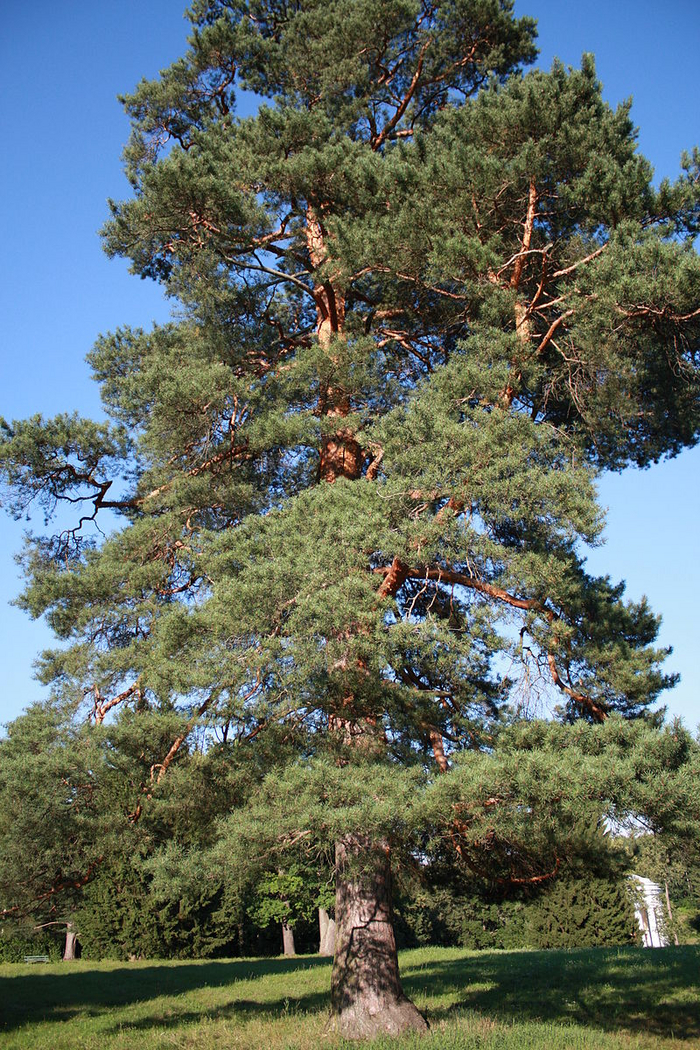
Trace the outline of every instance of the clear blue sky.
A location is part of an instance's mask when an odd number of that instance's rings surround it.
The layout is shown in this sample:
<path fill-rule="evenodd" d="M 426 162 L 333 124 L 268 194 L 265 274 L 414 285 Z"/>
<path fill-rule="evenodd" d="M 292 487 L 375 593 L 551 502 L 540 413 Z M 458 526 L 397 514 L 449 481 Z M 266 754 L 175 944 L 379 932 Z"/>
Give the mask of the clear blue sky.
<path fill-rule="evenodd" d="M 0 141 L 4 158 L 0 171 L 0 199 L 2 203 L 0 413 L 9 418 L 77 409 L 87 415 L 99 413 L 99 397 L 83 359 L 98 334 L 122 324 L 143 325 L 167 318 L 169 308 L 156 286 L 129 276 L 125 265 L 103 256 L 97 232 L 107 215 L 106 198 L 127 196 L 129 187 L 121 173 L 120 153 L 129 128 L 115 97 L 170 63 L 182 52 L 187 30 L 179 0 L 36 0 L 5 0 L 0 48 Z M 548 68 L 554 55 L 576 66 L 583 51 L 593 51 L 607 100 L 613 105 L 632 95 L 641 151 L 650 158 L 658 178 L 677 175 L 680 151 L 700 142 L 700 90 L 696 66 L 700 48 L 700 6 L 696 0 L 584 0 L 516 0 L 516 12 L 539 19 L 540 64 Z M 591 553 L 590 570 L 626 580 L 630 597 L 648 596 L 654 609 L 664 616 L 661 643 L 675 647 L 666 667 L 682 674 L 682 683 L 664 698 L 670 714 L 679 714 L 692 729 L 700 722 L 700 628 L 694 598 L 700 591 L 700 561 L 698 543 L 700 448 L 657 467 L 604 478 L 601 499 L 609 509 L 606 546 Z M 31 676 L 35 653 L 52 643 L 48 630 L 8 604 L 20 588 L 12 555 L 20 546 L 23 527 L 0 514 L 0 722 L 8 721 L 44 692 Z"/>

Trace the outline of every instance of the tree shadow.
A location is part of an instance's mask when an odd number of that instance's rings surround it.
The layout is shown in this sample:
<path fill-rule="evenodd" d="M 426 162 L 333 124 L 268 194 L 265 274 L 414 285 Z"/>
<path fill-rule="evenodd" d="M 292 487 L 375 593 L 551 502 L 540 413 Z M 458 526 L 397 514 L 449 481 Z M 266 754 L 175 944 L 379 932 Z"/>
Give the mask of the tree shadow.
<path fill-rule="evenodd" d="M 698 985 L 700 948 L 690 947 L 659 949 L 618 948 L 513 952 L 485 952 L 448 961 L 437 961 L 404 968 L 402 978 L 408 996 L 451 997 L 452 1005 L 428 1009 L 429 1020 L 442 1019 L 467 1009 L 509 1023 L 523 1020 L 585 1025 L 607 1031 L 625 1029 L 632 1033 L 645 1032 L 677 1039 L 700 1037 L 700 1000 Z"/>
<path fill-rule="evenodd" d="M 131 1005 L 165 996 L 176 996 L 198 989 L 232 986 L 237 982 L 272 975 L 292 974 L 330 965 L 329 959 L 316 956 L 288 959 L 271 959 L 170 963 L 116 967 L 110 970 L 77 968 L 60 972 L 36 972 L 0 977 L 0 1002 L 4 1003 L 0 1023 L 0 1031 L 15 1028 L 27 1022 L 66 1020 L 78 1014 L 96 1015 L 106 1008 Z M 187 1013 L 176 1012 L 171 1019 L 157 1018 L 130 1023 L 128 1027 L 149 1027 L 171 1023 L 175 1025 L 207 1016 L 241 1016 L 246 1014 L 282 1012 L 291 1005 L 296 1010 L 320 1009 L 328 1000 L 327 994 L 309 993 L 302 997 L 264 1001 L 235 999 L 220 1008 L 202 1008 L 201 1012 Z"/>
<path fill-rule="evenodd" d="M 155 1028 L 160 1029 L 178 1028 L 182 1025 L 195 1024 L 205 1021 L 232 1020 L 245 1021 L 255 1017 L 265 1017 L 269 1019 L 276 1019 L 289 1014 L 298 1017 L 319 1012 L 328 1009 L 330 1000 L 329 992 L 308 992 L 300 997 L 287 996 L 283 999 L 260 1001 L 245 999 L 236 999 L 224 1004 L 199 1010 L 181 1011 L 167 1015 L 156 1014 L 122 1023 L 116 1022 L 109 1031 L 116 1032 L 123 1031 L 126 1027 L 130 1031 L 147 1031 Z"/>
<path fill-rule="evenodd" d="M 427 1017 L 432 1023 L 469 1011 L 506 1023 L 526 1021 L 581 1025 L 605 1031 L 643 1032 L 680 1040 L 700 1037 L 700 996 L 698 992 L 699 946 L 653 950 L 629 948 L 465 953 L 423 962 L 406 956 L 401 980 L 408 996 L 428 1004 Z M 4 1005 L 0 1031 L 38 1020 L 64 1021 L 78 1014 L 94 1016 L 109 1008 L 132 1005 L 201 989 L 231 987 L 225 1000 L 201 1006 L 186 1001 L 162 1012 L 156 1008 L 126 1023 L 132 1029 L 170 1028 L 208 1020 L 303 1015 L 327 1009 L 330 998 L 327 991 L 309 990 L 295 996 L 293 974 L 331 965 L 327 958 L 312 956 L 289 959 L 276 959 L 138 964 L 108 970 L 80 968 L 41 973 L 36 971 L 0 978 L 0 1000 Z M 289 975 L 290 995 L 282 997 L 278 988 L 267 988 L 274 998 L 250 999 L 250 987 L 237 999 L 236 982 L 268 976 Z M 440 997 L 450 1000 L 446 1006 L 439 1003 Z"/>

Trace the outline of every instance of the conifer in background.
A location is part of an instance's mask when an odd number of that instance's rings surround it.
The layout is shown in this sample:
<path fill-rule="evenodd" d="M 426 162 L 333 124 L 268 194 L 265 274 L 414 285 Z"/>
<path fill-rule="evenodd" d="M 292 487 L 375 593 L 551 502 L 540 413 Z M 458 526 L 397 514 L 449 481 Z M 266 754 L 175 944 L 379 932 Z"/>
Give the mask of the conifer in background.
<path fill-rule="evenodd" d="M 132 707 L 134 727 L 154 709 L 180 711 L 180 727 L 143 788 L 140 813 L 196 725 L 227 734 L 232 763 L 263 770 L 257 838 L 290 847 L 335 840 L 337 935 L 331 1006 L 340 1032 L 353 1037 L 425 1026 L 400 987 L 391 915 L 391 854 L 427 818 L 419 799 L 442 773 L 443 831 L 467 863 L 476 863 L 470 816 L 483 777 L 478 852 L 523 878 L 551 877 L 548 814 L 558 811 L 554 781 L 599 794 L 594 775 L 578 784 L 574 750 L 547 750 L 549 801 L 537 795 L 538 761 L 527 744 L 533 814 L 543 815 L 530 852 L 507 847 L 526 819 L 501 778 L 489 794 L 487 762 L 503 724 L 517 719 L 550 691 L 560 697 L 559 718 L 601 726 L 611 715 L 640 718 L 671 680 L 660 668 L 656 618 L 644 603 L 624 603 L 622 586 L 587 574 L 577 545 L 599 539 L 603 521 L 595 496 L 595 472 L 649 463 L 697 441 L 700 299 L 698 154 L 686 158 L 680 178 L 655 190 L 625 105 L 614 112 L 603 102 L 591 58 L 578 70 L 520 73 L 535 56 L 533 21 L 514 18 L 511 0 L 196 0 L 190 12 L 194 32 L 184 57 L 124 100 L 134 128 L 125 156 L 134 196 L 113 206 L 104 234 L 107 251 L 130 259 L 135 274 L 160 281 L 178 305 L 177 319 L 148 333 L 124 329 L 100 340 L 89 357 L 105 403 L 105 423 L 70 415 L 5 424 L 0 454 L 13 508 L 38 500 L 48 515 L 67 501 L 80 510 L 73 523 L 27 544 L 24 606 L 34 617 L 45 613 L 63 646 L 43 656 L 42 676 L 66 702 L 81 703 L 98 724 Z M 253 857 L 257 836 L 245 810 L 233 810 L 230 831 Z M 262 98 L 256 117 L 236 118 L 236 91 L 243 88 Z M 505 811 L 503 838 L 492 853 L 486 816 Z M 90 527 L 106 517 L 113 531 L 103 543 Z"/>
<path fill-rule="evenodd" d="M 99 748 L 84 728 L 66 721 L 56 704 L 34 704 L 7 727 L 7 736 L 0 741 L 0 931 L 4 943 L 0 945 L 0 958 L 8 958 L 14 940 L 27 942 L 16 960 L 35 953 L 54 955 L 57 938 L 65 938 L 64 959 L 75 957 L 75 915 L 83 889 L 98 868 L 109 823 L 99 792 L 103 762 Z"/>

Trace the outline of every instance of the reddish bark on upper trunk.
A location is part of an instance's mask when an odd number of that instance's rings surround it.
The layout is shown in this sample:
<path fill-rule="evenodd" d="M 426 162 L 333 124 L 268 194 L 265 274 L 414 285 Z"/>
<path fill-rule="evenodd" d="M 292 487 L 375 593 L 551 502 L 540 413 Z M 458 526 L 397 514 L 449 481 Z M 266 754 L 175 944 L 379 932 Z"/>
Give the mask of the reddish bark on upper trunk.
<path fill-rule="evenodd" d="M 336 912 L 335 953 L 332 973 L 331 1008 L 334 1028 L 343 1036 L 354 1040 L 383 1034 L 396 1034 L 409 1029 L 427 1031 L 426 1021 L 403 992 L 400 982 L 392 913 L 389 850 L 366 836 L 347 836 L 336 843 Z M 332 483 L 341 477 L 355 480 L 361 476 L 365 454 L 348 421 L 352 408 L 348 394 L 341 386 L 321 381 L 318 410 L 323 423 L 318 480 Z M 342 336 L 345 308 L 344 294 L 339 278 L 326 276 L 315 284 L 314 295 L 317 311 L 317 337 L 332 367 L 340 362 L 332 343 Z M 313 269 L 323 268 L 328 259 L 322 220 L 310 205 L 307 209 L 307 245 Z M 361 747 L 368 747 L 368 737 L 364 732 L 353 734 L 348 720 L 336 717 L 331 719 L 338 729 L 343 728 L 346 742 Z"/>
<path fill-rule="evenodd" d="M 341 477 L 356 479 L 361 475 L 364 458 L 363 450 L 355 438 L 352 428 L 341 422 L 350 416 L 351 407 L 347 392 L 340 387 L 322 380 L 319 395 L 318 413 L 325 422 L 320 451 L 319 480 L 331 483 Z M 342 337 L 345 317 L 345 296 L 339 275 L 316 279 L 314 291 L 317 315 L 317 336 L 320 346 L 328 353 L 329 364 L 337 364 L 338 360 L 333 351 L 333 341 Z M 326 236 L 321 219 L 314 208 L 307 206 L 306 240 L 312 267 L 318 271 L 327 261 Z M 333 429 L 327 425 L 331 419 L 338 422 L 337 428 Z"/>

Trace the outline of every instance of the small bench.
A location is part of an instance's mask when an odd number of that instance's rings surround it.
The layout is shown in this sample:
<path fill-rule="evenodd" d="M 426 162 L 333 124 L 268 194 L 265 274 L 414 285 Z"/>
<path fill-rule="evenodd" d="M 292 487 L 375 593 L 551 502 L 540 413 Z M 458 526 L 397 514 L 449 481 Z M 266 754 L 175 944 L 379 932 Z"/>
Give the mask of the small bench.
<path fill-rule="evenodd" d="M 24 957 L 24 962 L 29 964 L 30 963 L 49 963 L 49 955 L 29 955 Z"/>

